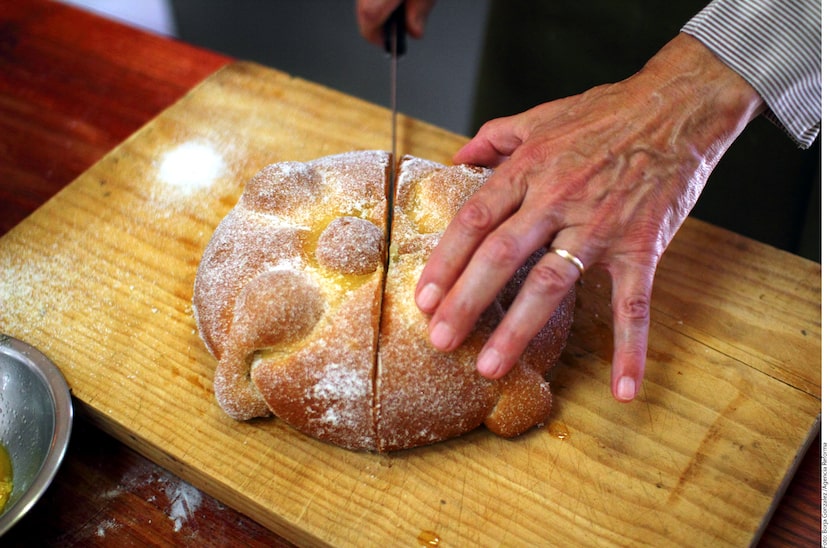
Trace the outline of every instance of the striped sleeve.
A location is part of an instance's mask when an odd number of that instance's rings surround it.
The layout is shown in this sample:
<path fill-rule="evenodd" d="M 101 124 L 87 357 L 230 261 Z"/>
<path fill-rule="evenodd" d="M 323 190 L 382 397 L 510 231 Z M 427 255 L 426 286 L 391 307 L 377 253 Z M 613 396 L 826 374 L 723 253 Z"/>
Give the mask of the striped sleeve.
<path fill-rule="evenodd" d="M 821 119 L 821 0 L 713 0 L 683 27 L 682 31 L 697 38 L 755 88 L 768 107 L 767 116 L 786 131 L 801 148 L 808 148 L 819 134 Z"/>

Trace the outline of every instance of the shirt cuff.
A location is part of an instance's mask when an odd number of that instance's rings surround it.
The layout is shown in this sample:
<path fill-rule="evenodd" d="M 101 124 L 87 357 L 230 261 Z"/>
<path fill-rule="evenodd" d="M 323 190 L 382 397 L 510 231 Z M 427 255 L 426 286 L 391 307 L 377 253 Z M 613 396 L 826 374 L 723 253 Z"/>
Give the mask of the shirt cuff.
<path fill-rule="evenodd" d="M 714 0 L 680 29 L 685 33 L 695 37 L 710 49 L 719 59 L 745 79 L 759 94 L 769 109 L 766 114 L 802 148 L 808 148 L 819 134 L 821 119 L 821 0 Z"/>

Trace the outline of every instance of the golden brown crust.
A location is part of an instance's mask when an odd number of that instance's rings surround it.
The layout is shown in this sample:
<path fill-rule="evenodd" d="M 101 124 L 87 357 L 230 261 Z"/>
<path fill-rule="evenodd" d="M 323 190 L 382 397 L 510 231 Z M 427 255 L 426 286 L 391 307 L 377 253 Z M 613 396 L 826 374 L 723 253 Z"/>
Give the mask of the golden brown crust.
<path fill-rule="evenodd" d="M 264 354 L 255 360 L 251 374 L 254 382 L 275 415 L 308 435 L 351 449 L 374 450 L 376 445 L 373 410 L 373 379 L 376 350 L 377 325 L 379 321 L 381 277 L 378 272 L 372 281 L 363 284 L 328 318 L 320 330 L 303 345 L 286 355 Z"/>
<path fill-rule="evenodd" d="M 572 321 L 574 295 L 572 291 L 506 377 L 494 382 L 481 377 L 475 369 L 476 355 L 509 305 L 541 251 L 529 260 L 479 320 L 473 334 L 454 353 L 438 353 L 428 341 L 426 316 L 413 304 L 414 287 L 428 257 L 446 226 L 464 202 L 489 178 L 490 170 L 467 166 L 447 166 L 407 156 L 400 161 L 389 268 L 384 281 L 385 187 L 389 169 L 389 154 L 369 151 L 330 156 L 306 163 L 288 162 L 267 166 L 248 183 L 237 206 L 223 219 L 206 249 L 194 285 L 194 308 L 199 332 L 218 363 L 214 382 L 217 400 L 229 415 L 240 420 L 272 413 L 308 435 L 352 449 L 388 451 L 428 444 L 463 434 L 483 424 L 500 436 L 514 437 L 548 418 L 553 398 L 545 378 L 564 347 Z"/>
<path fill-rule="evenodd" d="M 317 243 L 316 256 L 318 262 L 327 268 L 349 274 L 367 274 L 375 271 L 381 259 L 384 245 L 384 236 L 380 229 L 372 222 L 355 217 L 346 216 L 336 218 L 323 230 Z"/>
<path fill-rule="evenodd" d="M 427 328 L 429 318 L 414 304 L 414 289 L 421 272 L 440 235 L 461 206 L 490 176 L 491 170 L 468 166 L 448 166 L 405 156 L 399 168 L 398 197 L 393 224 L 391 254 L 384 294 L 376 387 L 379 450 L 386 451 L 422 445 L 460 435 L 482 424 L 500 436 L 513 437 L 546 420 L 550 413 L 553 398 L 545 377 L 556 362 L 569 334 L 574 304 L 573 290 L 542 331 L 535 337 L 510 373 L 497 381 L 487 380 L 478 374 L 474 364 L 479 351 L 502 317 L 532 265 L 541 257 L 541 252 L 533 255 L 479 319 L 473 332 L 458 349 L 450 353 L 436 351 L 428 341 Z"/>
<path fill-rule="evenodd" d="M 481 425 L 498 398 L 494 384 L 478 374 L 475 368 L 475 348 L 481 346 L 486 338 L 487 330 L 477 329 L 459 349 L 451 353 L 438 352 L 429 342 L 426 327 L 428 320 L 413 302 L 414 287 L 426 256 L 425 252 L 393 256 L 387 276 L 384 296 L 376 387 L 378 427 L 378 450 L 387 451 L 428 444 L 460 435 Z"/>
<path fill-rule="evenodd" d="M 388 152 L 364 151 L 325 157 L 307 163 L 289 162 L 268 165 L 248 182 L 238 203 L 216 229 L 200 264 L 194 286 L 194 309 L 199 332 L 218 363 L 214 379 L 216 400 L 229 416 L 241 420 L 274 413 L 293 426 L 313 436 L 349 447 L 364 448 L 373 431 L 372 386 L 379 313 L 379 299 L 384 265 L 383 240 L 386 219 L 385 184 L 390 165 Z M 360 244 L 335 249 L 342 234 Z M 356 393 L 369 394 L 354 405 L 342 404 Z M 339 422 L 333 419 L 332 410 L 339 399 L 342 408 Z"/>

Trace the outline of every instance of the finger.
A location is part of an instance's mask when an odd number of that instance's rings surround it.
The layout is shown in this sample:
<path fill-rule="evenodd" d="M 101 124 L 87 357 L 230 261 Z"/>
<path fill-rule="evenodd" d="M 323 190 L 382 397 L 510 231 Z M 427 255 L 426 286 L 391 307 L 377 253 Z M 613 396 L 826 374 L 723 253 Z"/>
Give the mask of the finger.
<path fill-rule="evenodd" d="M 508 117 L 489 121 L 482 126 L 474 138 L 457 151 L 453 158 L 453 162 L 457 164 L 470 164 L 494 167 L 503 163 L 524 140 L 524 136 L 518 132 L 518 126 L 514 123 L 518 117 Z"/>
<path fill-rule="evenodd" d="M 477 369 L 482 376 L 493 379 L 498 379 L 510 371 L 534 336 L 538 333 L 556 310 L 564 297 L 581 275 L 581 271 L 571 263 L 556 254 L 550 252 L 545 254 L 530 271 L 521 289 L 503 318 L 480 352 L 477 362 Z"/>
<path fill-rule="evenodd" d="M 357 0 L 356 10 L 358 25 L 361 35 L 370 42 L 380 46 L 384 44 L 383 26 L 396 8 L 400 5 L 403 0 Z M 406 24 L 407 32 L 415 38 L 420 38 L 424 35 L 426 20 L 435 3 L 435 0 L 409 0 L 406 5 Z"/>
<path fill-rule="evenodd" d="M 430 323 L 430 339 L 435 347 L 442 350 L 452 350 L 462 343 L 473 328 L 477 319 L 493 301 L 531 254 L 549 241 L 552 230 L 547 219 L 540 220 L 538 210 L 531 213 L 518 213 L 502 224 L 482 242 L 462 273 L 436 311 Z M 528 335 L 527 340 L 533 337 L 535 332 Z"/>
<path fill-rule="evenodd" d="M 450 288 L 434 313 L 430 326 L 430 337 L 434 346 L 442 350 L 451 350 L 460 345 L 472 329 L 477 319 L 491 303 L 532 253 L 549 242 L 557 221 L 545 207 L 523 206 L 503 222 L 481 241 L 467 263 L 459 266 L 461 270 L 457 278 L 443 283 L 442 290 Z M 508 184 L 504 190 L 516 193 L 515 199 L 524 194 L 520 184 Z M 507 202 L 492 190 L 497 203 Z M 415 301 L 422 305 L 422 293 L 418 293 Z M 424 276 L 432 276 L 433 272 L 427 272 Z"/>
<path fill-rule="evenodd" d="M 523 172 L 520 168 L 513 169 L 514 175 L 508 173 L 509 169 L 501 164 L 509 161 L 509 154 L 522 143 L 521 133 L 514 130 L 513 123 L 519 116 L 488 121 L 473 139 L 458 151 L 454 158 L 454 162 L 488 166 L 500 165 L 500 171 L 495 172 L 488 182 L 460 209 L 448 227 L 427 263 L 416 287 L 416 303 L 423 312 L 430 314 L 434 313 L 449 289 L 462 273 L 473 253 L 480 243 L 492 229 L 519 207 L 526 191 Z"/>
<path fill-rule="evenodd" d="M 408 0 L 406 7 L 407 30 L 409 34 L 415 38 L 421 38 L 424 34 L 426 22 L 428 16 L 435 4 L 435 0 Z"/>
<path fill-rule="evenodd" d="M 465 269 L 476 249 L 489 233 L 520 206 L 523 198 L 523 191 L 503 182 L 498 173 L 494 173 L 486 183 L 474 193 L 458 211 L 448 225 L 425 265 L 415 289 L 415 302 L 424 313 L 433 314 L 443 298 Z"/>
<path fill-rule="evenodd" d="M 392 13 L 403 0 L 356 0 L 356 12 L 358 27 L 362 36 L 368 41 L 377 45 L 383 45 L 384 40 L 383 31 L 383 26 Z"/>
<path fill-rule="evenodd" d="M 635 398 L 641 387 L 645 369 L 649 330 L 651 293 L 656 265 L 656 259 L 628 266 L 610 268 L 613 283 L 612 298 L 614 342 L 614 351 L 612 360 L 611 391 L 615 398 L 622 402 L 628 402 Z"/>

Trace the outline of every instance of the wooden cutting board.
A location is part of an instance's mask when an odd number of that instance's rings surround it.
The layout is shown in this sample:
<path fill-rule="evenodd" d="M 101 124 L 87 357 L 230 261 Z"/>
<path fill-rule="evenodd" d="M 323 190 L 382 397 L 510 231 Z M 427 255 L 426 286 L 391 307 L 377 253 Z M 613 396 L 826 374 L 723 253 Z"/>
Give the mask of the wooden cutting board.
<path fill-rule="evenodd" d="M 580 287 L 573 334 L 552 382 L 559 399 L 547 424 L 511 442 L 481 431 L 435 446 L 384 455 L 354 453 L 306 438 L 275 419 L 238 423 L 223 415 L 212 396 L 213 361 L 198 338 L 190 305 L 193 279 L 201 254 L 216 225 L 235 203 L 246 180 L 268 162 L 306 159 L 357 149 L 389 149 L 389 117 L 385 109 L 255 64 L 235 63 L 219 71 L 130 138 L 0 240 L 0 331 L 34 344 L 54 360 L 65 375 L 78 405 L 106 430 L 166 468 L 293 541 L 301 544 L 430 546 L 553 545 L 747 545 L 756 538 L 807 444 L 818 431 L 820 411 L 820 266 L 691 219 L 686 222 L 662 260 L 655 285 L 647 376 L 641 396 L 628 406 L 614 402 L 607 389 L 612 348 L 608 277 L 589 271 Z M 399 151 L 446 163 L 465 139 L 403 116 L 398 128 Z"/>

